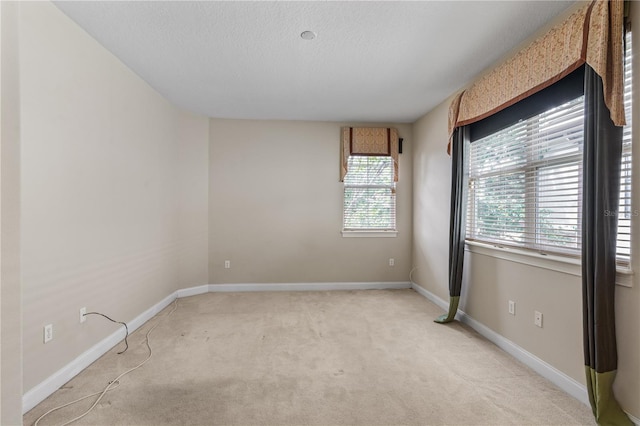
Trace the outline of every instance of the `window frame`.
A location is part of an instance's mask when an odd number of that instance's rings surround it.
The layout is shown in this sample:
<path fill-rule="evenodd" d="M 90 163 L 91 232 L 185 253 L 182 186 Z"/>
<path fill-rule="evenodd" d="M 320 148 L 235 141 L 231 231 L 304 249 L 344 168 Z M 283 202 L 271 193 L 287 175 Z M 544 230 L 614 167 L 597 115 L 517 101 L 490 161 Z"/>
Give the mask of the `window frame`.
<path fill-rule="evenodd" d="M 566 255 L 560 252 L 554 253 L 546 253 L 540 252 L 533 248 L 518 246 L 506 246 L 489 242 L 466 239 L 465 234 L 465 251 L 528 265 L 561 272 L 576 276 L 582 276 L 581 260 L 580 256 Z M 621 186 L 630 185 L 629 193 L 631 198 L 627 206 L 620 205 L 617 212 L 620 221 L 625 214 L 625 219 L 629 221 L 629 260 L 621 264 L 618 259 L 616 279 L 616 284 L 627 287 L 633 287 L 633 276 L 635 228 L 634 217 L 639 215 L 634 208 L 637 203 L 634 199 L 633 182 L 636 178 L 632 175 L 637 172 L 638 168 L 633 161 L 633 150 L 632 143 L 624 144 L 625 136 L 623 132 L 622 160 L 623 174 L 621 178 Z M 632 56 L 631 41 L 631 34 L 629 30 L 625 36 L 628 48 L 625 54 L 625 74 L 633 72 L 627 69 L 627 65 L 631 65 Z M 625 158 L 631 158 L 631 163 L 627 170 L 631 175 L 631 179 L 627 178 L 627 182 L 622 181 L 625 177 L 624 172 Z M 633 131 L 630 121 L 631 117 L 630 109 L 627 113 L 628 125 L 624 128 L 632 133 Z M 480 128 L 485 135 L 495 132 L 487 132 L 485 126 Z M 505 124 L 504 114 L 501 123 Z M 470 203 L 472 197 L 468 197 Z M 527 163 L 525 167 L 531 166 Z M 511 124 L 516 122 L 511 120 Z"/>
<path fill-rule="evenodd" d="M 496 142 L 484 139 L 505 131 L 514 132 L 515 136 L 502 135 L 498 143 L 502 144 L 505 138 L 511 139 L 506 147 L 508 154 L 515 154 L 513 164 L 508 157 L 506 162 L 495 169 L 487 170 L 486 164 L 480 163 L 481 170 L 470 171 L 473 156 L 469 155 L 468 171 L 469 181 L 466 240 L 503 247 L 509 247 L 525 250 L 530 250 L 546 255 L 580 257 L 579 240 L 572 246 L 571 239 L 566 240 L 567 245 L 555 245 L 548 240 L 542 230 L 541 213 L 543 209 L 539 205 L 545 202 L 559 202 L 549 198 L 554 190 L 541 183 L 544 179 L 544 171 L 569 167 L 577 168 L 569 176 L 578 180 L 573 183 L 581 189 L 582 169 L 582 151 L 581 142 L 576 142 L 575 123 L 577 115 L 583 109 L 583 96 L 581 95 L 563 104 L 552 107 L 536 115 L 519 120 L 504 129 L 500 129 L 472 143 L 470 145 L 486 143 L 486 149 L 491 150 L 496 148 Z M 522 187 L 522 192 L 515 195 L 522 200 L 522 223 L 520 240 L 511 242 L 502 237 L 493 238 L 489 235 L 476 235 L 477 211 L 475 201 L 481 197 L 474 197 L 475 191 L 482 191 L 487 181 L 495 177 L 503 178 L 506 185 L 510 176 L 516 177 Z M 541 154 L 549 145 L 544 144 L 550 129 L 559 125 L 563 127 L 552 130 L 561 138 L 570 138 L 568 143 L 561 143 L 560 148 L 574 152 L 561 153 L 546 151 L 552 155 L 546 158 Z M 580 209 L 582 194 L 579 190 L 575 195 L 575 207 L 569 204 L 560 207 L 561 209 L 576 208 L 575 216 L 576 238 L 580 235 L 581 219 Z M 564 109 L 563 121 L 557 121 L 560 106 Z M 480 150 L 480 161 L 493 158 L 484 156 Z M 495 228 L 489 225 L 489 232 Z M 560 180 L 556 185 L 563 185 Z M 505 226 L 504 231 L 510 231 Z"/>
<path fill-rule="evenodd" d="M 357 161 L 358 158 L 365 158 L 369 160 L 373 158 L 384 158 L 389 164 L 391 174 L 389 183 L 382 184 L 378 183 L 349 183 L 349 173 L 356 168 L 350 165 L 346 176 L 343 183 L 343 189 L 342 202 L 343 208 L 341 233 L 343 237 L 397 237 L 397 184 L 393 178 L 394 163 L 392 157 L 380 155 L 351 155 L 348 161 Z M 346 227 L 347 213 L 346 208 L 347 192 L 349 188 L 382 189 L 387 189 L 393 193 L 393 204 L 392 208 L 393 212 L 391 216 L 393 223 L 393 227 L 385 228 L 368 228 Z"/>

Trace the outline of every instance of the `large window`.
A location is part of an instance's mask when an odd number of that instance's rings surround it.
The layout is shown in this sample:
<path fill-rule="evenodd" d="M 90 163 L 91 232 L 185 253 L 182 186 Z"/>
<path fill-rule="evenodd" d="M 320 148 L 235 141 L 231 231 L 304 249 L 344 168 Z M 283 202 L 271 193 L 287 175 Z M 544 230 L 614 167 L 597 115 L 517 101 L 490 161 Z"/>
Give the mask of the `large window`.
<path fill-rule="evenodd" d="M 396 204 L 393 157 L 387 156 L 350 156 L 348 160 L 348 172 L 344 179 L 344 199 L 343 230 L 348 231 L 396 231 L 396 220 L 395 216 Z"/>
<path fill-rule="evenodd" d="M 579 256 L 581 247 L 582 164 L 584 112 L 583 96 L 579 96 L 519 121 L 472 142 L 469 154 L 469 186 L 466 240 L 485 242 L 500 246 L 522 247 L 544 253 Z M 625 74 L 625 101 L 627 124 L 623 131 L 623 148 L 620 203 L 618 211 L 602 212 L 606 215 L 617 215 L 619 220 L 617 248 L 618 264 L 622 267 L 630 267 L 630 220 L 634 213 L 631 204 L 631 41 L 627 36 Z"/>

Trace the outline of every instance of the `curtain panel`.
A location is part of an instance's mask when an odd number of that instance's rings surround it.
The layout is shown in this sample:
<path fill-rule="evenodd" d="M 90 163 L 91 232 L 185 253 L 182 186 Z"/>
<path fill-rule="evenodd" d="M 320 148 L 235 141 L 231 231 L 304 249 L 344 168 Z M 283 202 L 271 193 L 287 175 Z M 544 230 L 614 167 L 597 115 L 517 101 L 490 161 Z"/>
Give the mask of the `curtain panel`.
<path fill-rule="evenodd" d="M 467 197 L 468 183 L 468 169 L 467 164 L 469 137 L 469 126 L 455 128 L 454 134 L 451 179 L 449 255 L 449 286 L 450 300 L 448 312 L 434 320 L 438 323 L 446 323 L 454 321 L 458 308 L 461 292 L 464 262 L 464 254 L 466 230 Z"/>
<path fill-rule="evenodd" d="M 348 160 L 350 156 L 392 156 L 394 164 L 394 181 L 398 182 L 398 170 L 399 138 L 397 129 L 393 128 L 344 127 L 342 130 L 342 140 L 340 181 L 343 182 L 348 170 Z"/>
<path fill-rule="evenodd" d="M 618 219 L 617 215 L 605 215 L 605 211 L 617 211 L 619 200 L 622 142 L 622 128 L 614 124 L 605 103 L 603 79 L 588 65 L 585 70 L 584 92 L 585 96 L 585 111 L 583 173 L 582 235 L 583 342 L 588 395 L 594 416 L 599 425 L 633 425 L 616 400 L 612 387 L 617 371 L 617 353 L 615 317 L 616 240 Z"/>
<path fill-rule="evenodd" d="M 582 217 L 582 235 L 583 339 L 588 395 L 598 425 L 633 425 L 616 400 L 612 388 L 617 368 L 615 325 L 615 292 L 617 217 L 608 217 L 604 212 L 618 210 L 622 140 L 622 127 L 625 123 L 624 111 L 623 38 L 624 4 L 622 0 L 595 0 L 571 14 L 566 20 L 454 98 L 449 109 L 449 154 L 453 143 L 452 170 L 451 219 L 449 284 L 450 302 L 449 312 L 435 320 L 442 323 L 453 321 L 460 297 L 459 278 L 462 274 L 463 263 L 460 257 L 460 241 L 464 242 L 464 235 L 458 235 L 459 230 L 464 232 L 464 202 L 460 185 L 464 183 L 464 173 L 459 169 L 464 162 L 462 130 L 486 117 L 491 116 L 557 82 L 584 65 L 583 93 L 585 97 Z"/>
<path fill-rule="evenodd" d="M 605 103 L 609 109 L 611 118 L 615 125 L 621 126 L 625 125 L 624 105 L 623 44 L 624 4 L 623 0 L 594 0 L 574 12 L 565 20 L 499 66 L 482 77 L 454 98 L 450 106 L 449 115 L 449 139 L 447 150 L 451 154 L 451 138 L 455 127 L 473 123 L 494 114 L 551 85 L 586 63 L 590 65 L 603 81 Z"/>

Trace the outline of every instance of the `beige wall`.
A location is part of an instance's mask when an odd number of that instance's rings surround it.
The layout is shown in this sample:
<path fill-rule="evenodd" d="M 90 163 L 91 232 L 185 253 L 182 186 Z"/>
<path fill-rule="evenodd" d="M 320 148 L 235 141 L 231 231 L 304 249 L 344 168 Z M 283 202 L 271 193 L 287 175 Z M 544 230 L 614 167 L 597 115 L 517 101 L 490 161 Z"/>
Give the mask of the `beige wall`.
<path fill-rule="evenodd" d="M 20 43 L 22 183 L 22 281 L 23 301 L 24 387 L 27 391 L 118 328 L 100 317 L 91 317 L 82 325 L 78 322 L 79 308 L 101 312 L 121 321 L 129 321 L 179 288 L 207 283 L 207 222 L 208 119 L 187 114 L 176 109 L 50 3 L 20 3 Z M 46 344 L 42 342 L 43 326 L 48 322 L 54 325 L 54 340 Z"/>
<path fill-rule="evenodd" d="M 176 289 L 209 283 L 265 283 L 406 281 L 412 264 L 416 266 L 414 281 L 446 300 L 447 278 L 450 162 L 445 152 L 447 101 L 413 125 L 395 125 L 406 142 L 400 160 L 397 238 L 343 238 L 340 234 L 342 211 L 342 186 L 338 181 L 340 123 L 206 119 L 178 111 L 49 3 L 24 3 L 10 7 L 20 8 L 19 28 L 7 29 L 4 1 L 1 5 L 2 63 L 1 162 L 2 194 L 2 281 L 1 424 L 13 424 L 21 412 L 16 405 L 22 383 L 27 391 L 113 331 L 114 325 L 95 319 L 78 325 L 78 309 L 83 306 L 128 321 Z M 479 321 L 583 383 L 582 371 L 580 285 L 577 277 L 475 254 L 468 255 L 462 308 Z M 640 382 L 637 327 L 640 322 L 640 277 L 631 289 L 619 287 L 617 305 L 620 360 L 616 392 L 625 409 L 640 418 Z M 16 162 L 17 137 L 7 137 L 8 114 L 16 114 L 20 111 L 22 161 Z M 15 275 L 20 253 L 22 262 L 23 326 L 20 330 L 20 288 Z M 530 313 L 535 308 L 545 313 L 545 328 L 534 328 Z M 42 326 L 54 323 L 54 341 L 42 344 Z M 6 60 L 19 54 L 21 70 L 7 73 Z M 508 316 L 505 305 L 509 299 L 518 301 L 517 316 Z M 20 203 L 7 204 L 21 192 L 21 227 L 8 227 L 20 219 Z M 24 378 L 18 349 L 24 343 Z M 232 269 L 224 269 L 224 260 L 232 260 Z M 396 267 L 387 266 L 390 256 L 396 259 Z M 640 270 L 640 256 L 635 257 L 635 269 Z M 640 7 L 632 13 L 640 23 Z M 13 87 L 13 96 L 7 96 L 6 87 Z M 21 172 L 21 187 L 14 177 Z"/>
<path fill-rule="evenodd" d="M 413 281 L 421 285 L 441 298 L 448 299 L 448 263 L 450 192 L 450 160 L 446 153 L 448 101 L 433 110 L 413 125 L 414 144 L 413 151 L 413 180 L 414 184 L 413 199 L 413 242 L 412 251 L 414 271 L 412 275 Z"/>
<path fill-rule="evenodd" d="M 209 184 L 208 180 L 209 156 L 209 119 L 182 112 L 180 118 L 179 132 L 177 141 L 179 149 L 177 157 L 179 185 L 177 197 L 179 233 L 180 237 L 179 248 L 178 288 L 187 288 L 202 285 L 209 284 L 208 245 L 209 241 L 208 232 L 208 192 Z"/>
<path fill-rule="evenodd" d="M 20 93 L 18 59 L 19 42 L 18 25 L 18 5 L 10 2 L 0 2 L 0 155 L 0 195 L 0 326 L 0 424 L 5 425 L 21 424 L 22 420 L 21 402 L 22 388 L 21 293 L 20 282 L 20 187 L 19 183 L 20 171 Z"/>
<path fill-rule="evenodd" d="M 461 308 L 473 318 L 581 383 L 585 383 L 583 366 L 582 337 L 581 285 L 580 277 L 560 272 L 527 265 L 467 251 Z M 446 154 L 448 100 L 414 123 L 414 225 L 413 264 L 418 268 L 412 277 L 419 285 L 443 299 L 448 301 L 448 244 L 450 185 L 450 160 Z M 640 417 L 640 344 L 638 328 L 640 321 L 640 277 L 636 271 L 632 288 L 616 286 L 616 312 L 619 359 L 618 377 L 614 389 L 624 409 L 636 417 Z M 636 210 L 640 207 L 640 154 L 634 144 L 634 172 L 635 178 L 634 201 Z M 634 141 L 638 139 L 640 132 L 640 107 L 634 110 Z M 533 326 L 533 310 L 541 311 L 544 315 L 544 329 Z M 508 300 L 516 301 L 516 317 L 507 313 Z M 632 11 L 634 22 L 640 22 L 640 8 L 634 7 Z M 634 235 L 634 252 L 639 253 L 640 233 Z M 640 30 L 634 33 L 633 45 L 640 48 Z M 634 257 L 634 270 L 640 272 L 640 254 Z M 640 70 L 640 55 L 634 55 L 634 70 Z M 640 87 L 640 73 L 634 74 L 634 87 Z M 638 104 L 640 92 L 635 90 L 634 103 Z M 634 224 L 636 230 L 639 224 L 636 216 Z"/>
<path fill-rule="evenodd" d="M 262 121 L 210 119 L 210 277 L 211 283 L 278 283 L 407 281 L 410 266 L 411 218 L 411 126 L 395 125 L 404 141 L 404 152 L 400 157 L 400 171 L 397 196 L 397 238 L 343 238 L 340 233 L 342 224 L 342 185 L 339 181 L 340 123 L 287 121 Z M 231 260 L 231 269 L 224 269 L 224 260 Z M 388 265 L 388 258 L 395 258 L 394 268 Z"/>

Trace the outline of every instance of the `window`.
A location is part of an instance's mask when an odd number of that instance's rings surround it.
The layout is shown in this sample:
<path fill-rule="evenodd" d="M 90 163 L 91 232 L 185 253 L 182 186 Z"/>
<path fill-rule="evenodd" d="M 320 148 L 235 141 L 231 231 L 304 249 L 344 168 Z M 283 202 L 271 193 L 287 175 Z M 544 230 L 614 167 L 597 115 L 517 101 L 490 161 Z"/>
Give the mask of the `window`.
<path fill-rule="evenodd" d="M 396 227 L 395 211 L 396 207 L 396 194 L 394 178 L 394 162 L 391 156 L 350 156 L 348 160 L 348 171 L 344 179 L 343 231 L 395 231 Z"/>
<path fill-rule="evenodd" d="M 466 240 L 485 242 L 500 246 L 520 247 L 540 252 L 579 257 L 581 248 L 582 160 L 584 102 L 582 95 L 570 100 L 565 99 L 528 118 L 516 122 L 506 127 L 474 140 L 469 149 L 469 184 Z M 618 267 L 630 268 L 630 220 L 633 213 L 631 205 L 631 40 L 628 32 L 626 46 L 625 81 L 625 104 L 627 123 L 623 131 L 623 147 L 619 211 L 603 213 L 619 216 L 617 248 Z"/>
<path fill-rule="evenodd" d="M 632 210 L 631 194 L 632 168 L 632 66 L 631 32 L 627 31 L 625 39 L 625 78 L 624 97 L 625 113 L 627 122 L 623 130 L 623 140 L 621 172 L 621 184 L 620 203 L 618 215 L 618 231 L 617 252 L 618 262 L 619 266 L 630 268 L 631 244 L 631 218 L 639 213 L 636 211 Z"/>
<path fill-rule="evenodd" d="M 468 238 L 496 243 L 501 245 L 522 246 L 546 252 L 572 252 L 579 248 L 580 224 L 580 186 L 582 143 L 583 97 L 570 102 L 515 124 L 505 129 L 473 142 L 470 147 Z"/>

